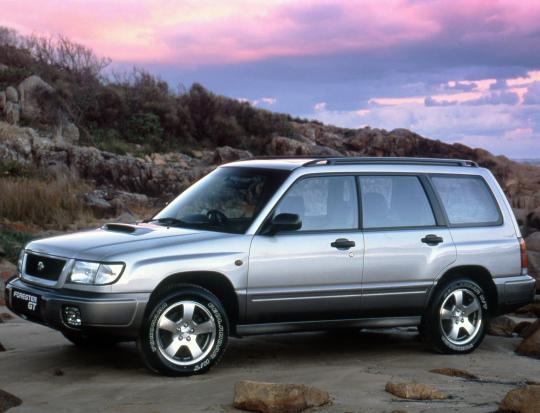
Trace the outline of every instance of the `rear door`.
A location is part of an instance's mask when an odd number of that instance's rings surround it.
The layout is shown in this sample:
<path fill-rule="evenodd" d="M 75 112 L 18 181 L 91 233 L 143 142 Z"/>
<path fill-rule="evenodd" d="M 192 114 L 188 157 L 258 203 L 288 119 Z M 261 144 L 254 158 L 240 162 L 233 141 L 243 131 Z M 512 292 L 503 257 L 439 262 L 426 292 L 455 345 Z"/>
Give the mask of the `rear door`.
<path fill-rule="evenodd" d="M 365 244 L 363 282 L 363 317 L 388 317 L 417 316 L 421 314 L 434 281 L 443 270 L 456 260 L 456 249 L 450 233 L 437 209 L 433 207 L 435 198 L 425 177 L 412 175 L 361 175 L 359 179 L 362 207 L 362 222 Z"/>

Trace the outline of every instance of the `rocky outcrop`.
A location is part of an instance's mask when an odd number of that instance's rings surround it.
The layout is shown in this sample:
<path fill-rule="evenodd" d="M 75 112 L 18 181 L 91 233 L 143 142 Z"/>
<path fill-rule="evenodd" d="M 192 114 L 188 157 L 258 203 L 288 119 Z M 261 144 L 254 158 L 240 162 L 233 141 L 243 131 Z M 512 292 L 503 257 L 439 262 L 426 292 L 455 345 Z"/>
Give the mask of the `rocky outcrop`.
<path fill-rule="evenodd" d="M 511 390 L 500 403 L 498 407 L 500 411 L 505 411 L 523 413 L 535 413 L 540 412 L 540 385 L 530 385 Z"/>
<path fill-rule="evenodd" d="M 440 392 L 429 386 L 417 383 L 400 383 L 388 382 L 386 385 L 385 390 L 390 393 L 396 396 L 404 399 L 425 400 L 438 400 L 447 399 L 448 396 Z"/>
<path fill-rule="evenodd" d="M 235 384 L 234 391 L 234 406 L 244 410 L 274 413 L 301 412 L 309 408 L 323 405 L 328 403 L 329 399 L 329 392 L 314 387 L 301 384 L 279 384 L 248 381 L 240 381 Z"/>

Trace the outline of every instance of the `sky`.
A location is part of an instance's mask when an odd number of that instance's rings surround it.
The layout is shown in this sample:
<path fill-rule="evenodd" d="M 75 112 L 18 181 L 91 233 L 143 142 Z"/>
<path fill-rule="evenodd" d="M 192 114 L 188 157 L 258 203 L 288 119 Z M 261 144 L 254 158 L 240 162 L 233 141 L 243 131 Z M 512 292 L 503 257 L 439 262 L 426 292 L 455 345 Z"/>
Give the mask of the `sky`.
<path fill-rule="evenodd" d="M 382 129 L 407 128 L 427 138 L 481 148 L 513 159 L 540 158 L 540 0 L 176 0 L 0 0 L 0 26 L 17 30 L 22 35 L 37 33 L 53 36 L 63 35 L 94 50 L 96 54 L 112 58 L 110 69 L 122 72 L 137 66 L 167 81 L 172 88 L 200 83 L 214 93 L 251 102 L 253 106 L 348 128 L 372 127 Z"/>

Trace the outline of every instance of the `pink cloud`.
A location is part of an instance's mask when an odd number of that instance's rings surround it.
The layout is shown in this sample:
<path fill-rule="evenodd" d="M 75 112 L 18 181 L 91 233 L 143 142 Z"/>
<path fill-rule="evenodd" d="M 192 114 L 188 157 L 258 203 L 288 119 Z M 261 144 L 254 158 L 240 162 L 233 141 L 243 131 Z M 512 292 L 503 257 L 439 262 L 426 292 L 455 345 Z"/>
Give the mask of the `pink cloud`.
<path fill-rule="evenodd" d="M 492 39 L 514 33 L 532 33 L 537 29 L 540 18 L 540 2 L 535 0 L 503 1 L 438 0 L 422 2 L 412 2 L 405 0 L 383 0 L 375 2 L 370 0 L 300 0 L 293 2 L 282 0 L 255 2 L 251 0 L 209 1 L 142 0 L 46 0 L 2 1 L 1 25 L 15 28 L 26 34 L 36 31 L 53 35 L 62 34 L 91 47 L 99 54 L 110 56 L 116 61 L 163 62 L 186 65 L 230 63 L 258 60 L 271 57 L 317 55 L 353 51 L 378 50 L 425 42 L 447 30 L 455 31 L 457 37 L 470 41 L 487 38 Z M 460 30 L 455 24 L 465 24 L 467 30 Z"/>

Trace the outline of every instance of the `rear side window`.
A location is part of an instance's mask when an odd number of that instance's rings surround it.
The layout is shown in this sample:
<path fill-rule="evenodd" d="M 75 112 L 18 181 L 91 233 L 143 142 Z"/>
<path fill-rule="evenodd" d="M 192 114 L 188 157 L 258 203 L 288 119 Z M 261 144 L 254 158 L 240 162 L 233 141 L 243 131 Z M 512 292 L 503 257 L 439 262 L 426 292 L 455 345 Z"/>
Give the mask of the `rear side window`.
<path fill-rule="evenodd" d="M 430 226 L 436 225 L 432 209 L 422 185 L 417 176 L 360 176 L 363 228 L 415 227 Z"/>
<path fill-rule="evenodd" d="M 449 175 L 437 176 L 432 175 L 431 179 L 441 199 L 447 214 L 450 224 L 455 225 L 496 225 L 502 222 L 501 215 L 495 200 L 487 184 L 481 177 L 477 176 Z"/>

